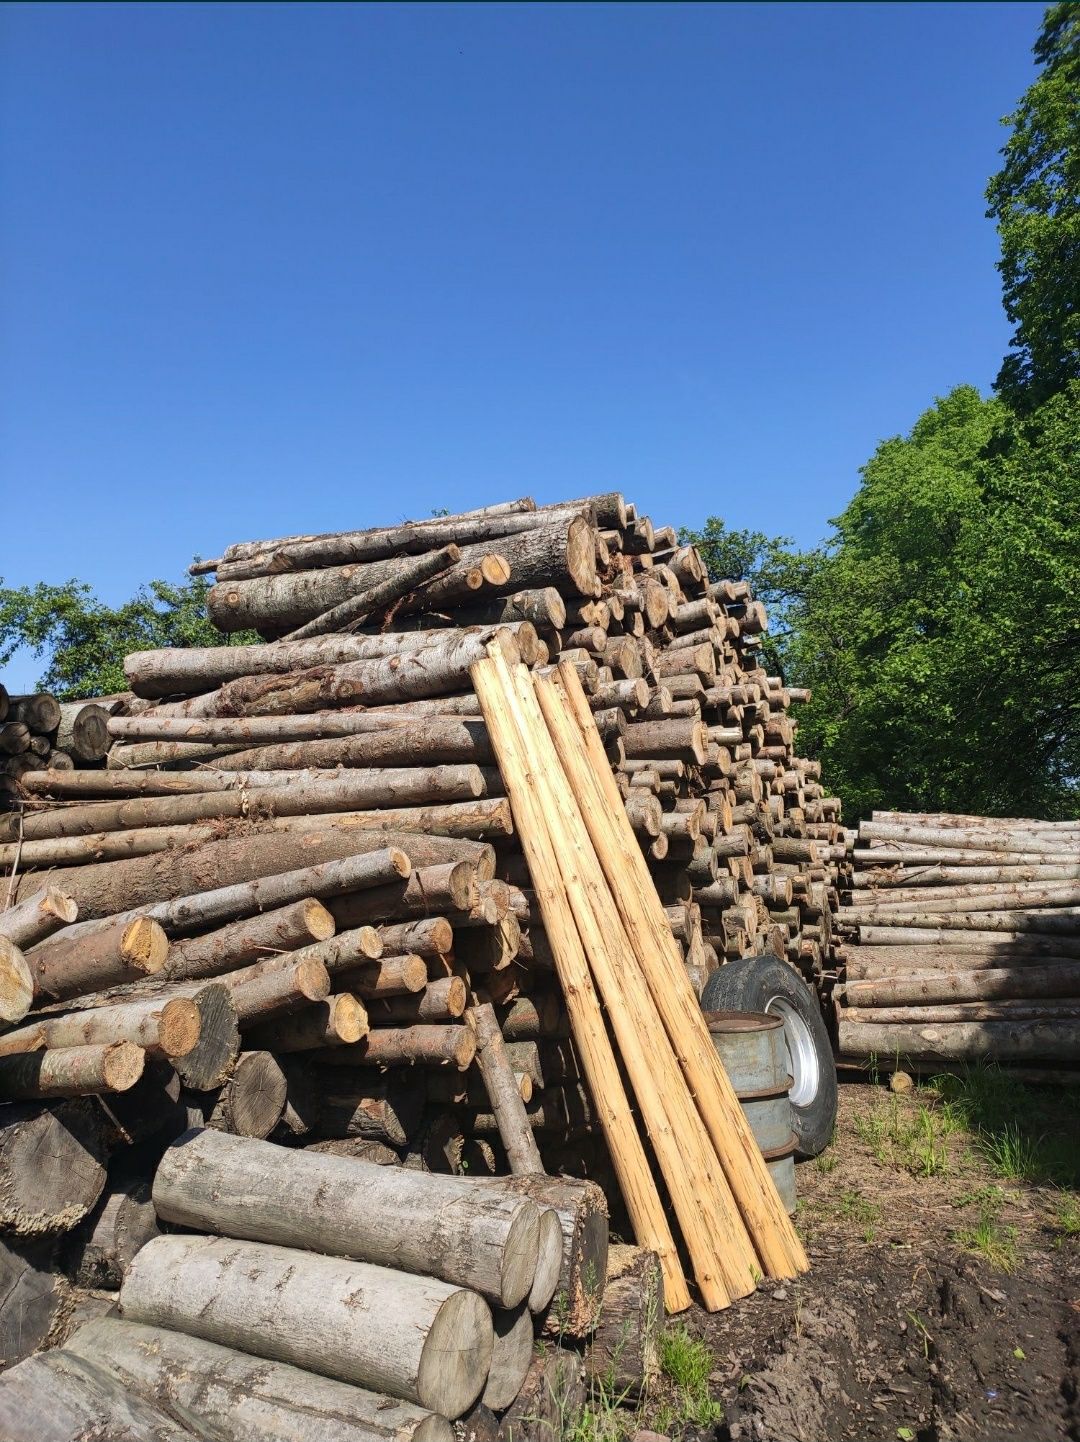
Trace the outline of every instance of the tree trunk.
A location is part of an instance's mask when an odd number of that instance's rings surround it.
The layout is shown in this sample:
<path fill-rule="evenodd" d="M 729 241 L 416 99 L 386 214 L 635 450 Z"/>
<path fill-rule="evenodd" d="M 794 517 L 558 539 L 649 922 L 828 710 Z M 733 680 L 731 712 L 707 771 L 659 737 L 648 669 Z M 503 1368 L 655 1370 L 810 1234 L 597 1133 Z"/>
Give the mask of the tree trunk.
<path fill-rule="evenodd" d="M 232 1442 L 368 1442 L 454 1442 L 450 1423 L 432 1412 L 285 1364 L 267 1361 L 178 1332 L 111 1318 L 84 1325 L 65 1345 L 65 1351 L 91 1361 L 113 1374 L 135 1393 L 176 1406 L 197 1417 L 206 1430 L 202 1435 L 227 1438 Z"/>
<path fill-rule="evenodd" d="M 469 1018 L 478 1040 L 477 1060 L 512 1173 L 516 1175 L 543 1174 L 544 1168 L 507 1053 L 494 1011 L 490 1005 L 472 1007 Z"/>
<path fill-rule="evenodd" d="M 62 872 L 64 884 L 78 899 L 82 915 L 98 919 L 98 926 L 79 921 L 68 931 L 72 941 L 103 929 L 101 922 L 113 925 L 145 915 L 159 922 L 170 935 L 199 930 L 249 914 L 310 897 L 319 898 L 393 881 L 409 874 L 410 860 L 396 844 L 399 839 L 378 831 L 366 835 L 321 830 L 231 837 L 184 852 Z M 435 854 L 441 861 L 447 853 L 420 836 L 407 842 L 424 861 Z"/>
<path fill-rule="evenodd" d="M 224 1084 L 233 1072 L 240 1051 L 239 1019 L 243 1011 L 236 994 L 224 985 L 213 983 L 192 991 L 190 1000 L 197 1007 L 199 1015 L 199 1036 L 196 1045 L 172 1061 L 176 1071 L 186 1085 L 198 1091 L 208 1091 Z"/>
<path fill-rule="evenodd" d="M 429 867 L 418 867 L 407 879 L 363 893 L 355 893 L 334 898 L 330 909 L 339 926 L 355 926 L 370 922 L 423 917 L 444 912 L 462 912 L 476 904 L 478 897 L 476 868 L 470 861 L 452 861 Z"/>
<path fill-rule="evenodd" d="M 154 1199 L 160 1216 L 174 1223 L 252 1240 L 295 1246 L 428 1275 L 478 1290 L 496 1306 L 516 1306 L 527 1297 L 537 1269 L 539 1211 L 527 1198 L 483 1192 L 466 1179 L 389 1171 L 372 1163 L 263 1146 L 205 1131 L 186 1138 L 166 1152 L 155 1178 Z"/>
<path fill-rule="evenodd" d="M 914 948 L 917 952 L 926 949 L 940 950 L 944 953 L 968 951 L 991 953 L 998 951 L 1014 953 L 1019 952 L 1032 957 L 1039 956 L 1080 959 L 1080 941 L 1066 936 L 1042 936 L 1031 932 L 888 926 L 859 924 L 859 945 L 890 950 Z"/>
<path fill-rule="evenodd" d="M 532 1361 L 534 1348 L 532 1316 L 526 1303 L 522 1303 L 512 1310 L 495 1310 L 493 1314 L 494 1344 L 490 1369 L 481 1400 L 483 1405 L 495 1411 L 501 1411 L 513 1403 L 524 1383 Z"/>
<path fill-rule="evenodd" d="M 402 1146 L 409 1142 L 419 1126 L 424 1102 L 424 1087 L 407 1073 L 396 1072 L 380 1077 L 372 1075 L 370 1081 L 353 1080 L 346 1072 L 336 1076 L 329 1071 L 319 1077 L 319 1107 L 316 1128 L 320 1136 L 330 1139 L 350 1137 Z"/>
<path fill-rule="evenodd" d="M 439 550 L 430 552 L 411 560 L 398 561 L 393 574 L 365 590 L 360 591 L 290 633 L 285 639 L 292 641 L 339 632 L 355 630 L 370 618 L 378 620 L 377 613 L 389 610 L 389 615 L 393 614 L 394 605 L 420 584 L 446 571 L 461 559 L 457 545 L 451 544 Z"/>
<path fill-rule="evenodd" d="M 573 1435 L 584 1410 L 587 1390 L 581 1358 L 575 1352 L 555 1347 L 534 1357 L 518 1397 L 502 1419 L 502 1434 L 513 1442 L 561 1442 Z"/>
<path fill-rule="evenodd" d="M 458 718 L 421 715 L 408 725 L 397 724 L 359 734 L 265 745 L 224 755 L 213 762 L 216 771 L 295 770 L 322 767 L 388 767 L 475 763 L 488 764 L 493 759 L 483 722 L 470 717 Z"/>
<path fill-rule="evenodd" d="M 1064 963 L 1058 966 L 1030 966 L 1016 969 L 1004 968 L 905 975 L 861 981 L 848 980 L 842 992 L 851 1007 L 899 1006 L 923 1003 L 978 1001 L 1001 999 L 1080 997 L 1080 967 L 1073 963 Z"/>
<path fill-rule="evenodd" d="M 5 937 L 0 936 L 0 1022 L 13 1024 L 23 1020 L 29 1011 L 34 995 L 33 972 L 19 948 Z"/>
<path fill-rule="evenodd" d="M 1001 1061 L 1027 1061 L 1041 1064 L 1080 1061 L 1080 1033 L 1075 1023 L 986 1021 L 965 1023 L 886 1025 L 862 1023 L 844 1017 L 840 1021 L 838 1031 L 838 1051 L 841 1056 L 857 1058 L 879 1057 L 900 1058 L 933 1064 L 986 1057 Z"/>
<path fill-rule="evenodd" d="M 26 1026 L 0 1035 L 0 1056 L 34 1052 L 40 1049 L 76 1048 L 127 1041 L 175 1062 L 191 1051 L 198 1043 L 201 1020 L 198 1006 L 188 997 L 158 1002 L 141 1002 L 104 1007 L 36 1019 Z"/>
<path fill-rule="evenodd" d="M 333 915 L 320 901 L 309 897 L 221 927 L 211 932 L 174 943 L 163 970 L 163 979 L 178 980 L 216 975 L 282 952 L 293 952 L 302 947 L 333 938 L 336 929 Z"/>
<path fill-rule="evenodd" d="M 246 1051 L 239 1057 L 232 1075 L 218 1093 L 206 1118 L 206 1126 L 244 1138 L 266 1139 L 282 1119 L 287 1097 L 287 1082 L 285 1073 L 276 1058 L 269 1051 Z M 255 1045 L 250 1036 L 246 1040 L 248 1045 Z"/>
<path fill-rule="evenodd" d="M 74 900 L 54 886 L 46 886 L 0 913 L 0 935 L 20 949 L 32 947 L 59 929 L 74 922 L 78 914 L 78 907 Z M 25 824 L 29 824 L 35 817 L 28 817 Z"/>
<path fill-rule="evenodd" d="M 9 1368 L 47 1343 L 59 1328 L 68 1290 L 65 1280 L 57 1265 L 52 1241 L 18 1242 L 10 1238 L 0 1238 L 0 1370 Z"/>
<path fill-rule="evenodd" d="M 61 1098 L 128 1091 L 142 1076 L 145 1053 L 141 1047 L 122 1041 L 111 1044 L 64 1048 L 0 1056 L 0 1101 Z"/>
<path fill-rule="evenodd" d="M 160 973 L 170 955 L 168 939 L 159 923 L 144 917 L 123 921 L 74 937 L 63 934 L 35 947 L 26 958 L 34 976 L 35 993 L 39 998 L 72 998 Z"/>
<path fill-rule="evenodd" d="M 446 1283 L 362 1263 L 256 1243 L 213 1238 L 172 1236 L 157 1238 L 141 1250 L 120 1291 L 124 1318 L 175 1329 L 412 1401 L 452 1419 L 476 1401 L 483 1388 L 492 1352 L 492 1324 L 487 1306 L 476 1293 Z"/>
<path fill-rule="evenodd" d="M 112 1175 L 96 1208 L 81 1224 L 72 1238 L 71 1268 L 78 1286 L 94 1289 L 118 1290 L 135 1256 L 144 1244 L 160 1233 L 151 1196 L 151 1179 L 142 1163 L 122 1163 Z"/>
<path fill-rule="evenodd" d="M 430 917 L 420 920 L 381 926 L 378 931 L 386 953 L 402 954 L 416 953 L 425 958 L 445 957 L 451 952 L 454 938 L 453 929 L 449 919 L 442 917 Z"/>
<path fill-rule="evenodd" d="M 584 1357 L 586 1374 L 613 1396 L 636 1396 L 645 1392 L 658 1376 L 660 1368 L 660 1339 L 664 1323 L 662 1274 L 656 1253 L 618 1243 L 609 1250 L 603 1305 L 596 1329 Z"/>
<path fill-rule="evenodd" d="M 20 696 L 9 695 L 8 723 L 19 722 L 28 727 L 30 731 L 40 734 L 55 733 L 61 721 L 61 708 L 55 697 L 46 691 L 32 694 Z"/>
<path fill-rule="evenodd" d="M 862 1007 L 847 1007 L 842 1005 L 842 997 L 837 997 L 837 1011 L 850 1021 L 862 1024 L 903 1024 L 976 1023 L 988 1021 L 1015 1022 L 1063 1022 L 1080 1020 L 1080 999 L 1047 1000 L 1007 999 L 991 1002 L 963 1002 L 959 1003 Z"/>
<path fill-rule="evenodd" d="M 60 704 L 60 720 L 56 738 L 56 747 L 69 754 L 78 762 L 84 765 L 93 764 L 103 759 L 109 749 L 108 712 L 102 707 L 92 702 L 77 701 Z"/>
<path fill-rule="evenodd" d="M 107 1438 L 109 1442 L 195 1442 L 199 1434 L 176 1420 L 173 1406 L 160 1408 L 129 1392 L 126 1384 L 92 1363 L 61 1350 L 28 1358 L 0 1377 L 0 1433 L 11 1442 L 56 1442 L 60 1439 Z"/>
<path fill-rule="evenodd" d="M 355 1046 L 338 1050 L 319 1057 L 322 1063 L 347 1066 L 453 1066 L 464 1072 L 473 1061 L 476 1050 L 476 1040 L 471 1028 L 464 1026 L 417 1025 L 372 1031 Z"/>
<path fill-rule="evenodd" d="M 347 984 L 356 996 L 371 1000 L 393 997 L 405 997 L 423 992 L 427 985 L 427 965 L 423 956 L 413 953 L 402 955 L 384 956 L 377 962 L 368 964 L 348 974 Z"/>
<path fill-rule="evenodd" d="M 294 1016 L 284 1017 L 256 1027 L 247 1034 L 247 1043 L 284 1053 L 315 1050 L 328 1046 L 353 1045 L 369 1032 L 368 1012 L 356 997 L 348 993 L 340 993 L 301 1010 Z"/>
<path fill-rule="evenodd" d="M 20 1237 L 70 1230 L 93 1208 L 105 1184 L 101 1129 L 93 1102 L 81 1099 L 44 1105 L 36 1103 L 11 1103 L 0 1116 L 0 1228 Z"/>
<path fill-rule="evenodd" d="M 371 1008 L 371 1020 L 378 1028 L 387 1024 L 448 1022 L 459 1020 L 465 1013 L 468 1000 L 468 990 L 464 980 L 458 975 L 433 979 L 418 994 L 374 1002 Z"/>

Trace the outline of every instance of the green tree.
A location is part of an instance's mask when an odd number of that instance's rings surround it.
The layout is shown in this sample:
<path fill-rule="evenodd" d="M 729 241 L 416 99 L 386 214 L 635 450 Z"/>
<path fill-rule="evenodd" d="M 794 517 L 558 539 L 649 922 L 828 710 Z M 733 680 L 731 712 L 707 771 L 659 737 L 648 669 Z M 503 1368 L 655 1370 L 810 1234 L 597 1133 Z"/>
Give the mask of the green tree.
<path fill-rule="evenodd" d="M 115 609 L 102 602 L 87 584 L 73 579 L 59 586 L 46 583 L 17 588 L 0 587 L 0 665 L 5 665 L 22 646 L 48 661 L 39 685 L 68 700 L 126 690 L 123 657 L 130 652 L 160 647 L 236 644 L 258 639 L 252 632 L 223 637 L 206 617 L 205 597 L 211 583 L 202 576 L 177 585 L 156 579 L 140 589 L 133 598 Z"/>
<path fill-rule="evenodd" d="M 1002 152 L 1004 164 L 987 189 L 988 215 L 996 219 L 1001 245 L 1000 269 L 1006 313 L 1016 329 L 996 383 L 999 394 L 1017 410 L 1032 410 L 1080 374 L 1080 5 L 1073 0 L 1049 7 L 1033 53 L 1043 70 L 1021 100 L 1017 111 L 1004 120 L 1014 128 Z"/>

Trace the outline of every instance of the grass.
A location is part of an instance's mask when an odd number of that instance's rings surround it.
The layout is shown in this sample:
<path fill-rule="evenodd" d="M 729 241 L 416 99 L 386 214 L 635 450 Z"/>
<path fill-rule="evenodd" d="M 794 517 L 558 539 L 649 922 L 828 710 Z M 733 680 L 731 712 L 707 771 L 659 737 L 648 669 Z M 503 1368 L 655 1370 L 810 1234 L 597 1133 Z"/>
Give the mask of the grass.
<path fill-rule="evenodd" d="M 1058 1234 L 1058 1242 L 1080 1239 L 1080 1198 L 1070 1193 L 1062 1193 L 1055 1201 L 1053 1209 L 1053 1225 Z"/>
<path fill-rule="evenodd" d="M 669 1434 L 675 1427 L 688 1425 L 700 1427 L 710 1426 L 721 1420 L 723 1413 L 722 1405 L 711 1396 L 709 1379 L 714 1365 L 712 1355 L 705 1343 L 692 1337 L 685 1324 L 677 1323 L 667 1327 L 661 1336 L 660 1345 L 661 1369 L 674 1388 L 674 1399 L 660 1403 L 655 1421 L 657 1430 Z"/>
<path fill-rule="evenodd" d="M 978 1205 L 978 1219 L 975 1223 L 957 1230 L 953 1234 L 956 1242 L 966 1250 L 982 1257 L 991 1265 L 1004 1272 L 1014 1271 L 1018 1261 L 1015 1228 L 1000 1223 L 1000 1212 L 1006 1200 L 1006 1193 L 998 1186 L 985 1186 L 958 1199 L 957 1206 Z"/>
<path fill-rule="evenodd" d="M 920 1103 L 914 1108 L 900 1096 L 891 1096 L 869 1114 L 855 1119 L 855 1133 L 871 1150 L 880 1164 L 899 1166 L 916 1176 L 929 1177 L 946 1173 L 949 1168 L 948 1140 L 959 1128 L 958 1120 L 943 1108 Z"/>

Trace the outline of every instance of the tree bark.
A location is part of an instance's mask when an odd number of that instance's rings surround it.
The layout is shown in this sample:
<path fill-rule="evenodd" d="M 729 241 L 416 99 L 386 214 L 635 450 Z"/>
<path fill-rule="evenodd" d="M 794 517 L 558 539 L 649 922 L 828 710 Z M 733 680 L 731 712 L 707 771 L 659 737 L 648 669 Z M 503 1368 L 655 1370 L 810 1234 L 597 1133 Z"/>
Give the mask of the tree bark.
<path fill-rule="evenodd" d="M 424 991 L 428 981 L 427 964 L 423 956 L 415 953 L 383 956 L 379 961 L 365 965 L 348 974 L 347 984 L 356 996 L 366 999 L 375 1000 L 393 997 L 406 997 Z"/>
<path fill-rule="evenodd" d="M 515 1307 L 528 1296 L 538 1265 L 538 1209 L 527 1198 L 483 1192 L 466 1179 L 389 1171 L 373 1163 L 263 1146 L 205 1131 L 183 1139 L 166 1152 L 155 1178 L 154 1198 L 160 1215 L 171 1222 L 248 1239 L 299 1247 L 432 1276 L 477 1290 L 497 1306 Z"/>
<path fill-rule="evenodd" d="M 300 948 L 333 938 L 336 928 L 332 914 L 320 901 L 310 897 L 226 925 L 205 934 L 176 942 L 170 949 L 167 962 L 162 970 L 162 979 L 179 980 L 217 975 L 283 952 L 294 952 Z"/>
<path fill-rule="evenodd" d="M 478 1040 L 477 1060 L 512 1173 L 516 1175 L 543 1174 L 545 1170 L 507 1054 L 505 1045 L 494 1011 L 490 1005 L 472 1007 L 468 1016 Z"/>
<path fill-rule="evenodd" d="M 19 1237 L 71 1230 L 92 1208 L 103 1190 L 105 1175 L 101 1129 L 92 1101 L 80 1099 L 47 1104 L 15 1102 L 5 1108 L 0 1119 L 0 1228 Z"/>
<path fill-rule="evenodd" d="M 122 1157 L 121 1163 L 110 1175 L 106 1188 L 93 1212 L 82 1222 L 72 1238 L 71 1269 L 78 1286 L 94 1289 L 118 1290 L 135 1256 L 144 1244 L 160 1233 L 151 1196 L 151 1178 L 142 1159 L 134 1164 Z"/>
<path fill-rule="evenodd" d="M 182 1408 L 205 1424 L 205 1436 L 226 1437 L 232 1442 L 363 1442 L 454 1442 L 450 1423 L 432 1412 L 285 1364 L 267 1361 L 178 1332 L 111 1318 L 84 1325 L 65 1345 L 65 1352 L 86 1358 L 110 1372 L 134 1392 Z"/>
<path fill-rule="evenodd" d="M 397 724 L 360 734 L 267 745 L 223 755 L 213 761 L 215 771 L 232 772 L 295 770 L 322 767 L 392 767 L 474 763 L 489 764 L 492 758 L 485 727 L 481 721 L 468 717 L 458 718 L 421 715 L 408 725 Z"/>
<path fill-rule="evenodd" d="M 842 1057 L 862 1058 L 875 1057 L 901 1058 L 934 1064 L 985 1057 L 1001 1061 L 1026 1061 L 1037 1064 L 1080 1061 L 1080 1033 L 1074 1021 L 1058 1022 L 1023 1022 L 989 1021 L 964 1023 L 885 1025 L 863 1023 L 845 1018 L 840 1019 L 838 1030 L 838 1052 Z"/>
<path fill-rule="evenodd" d="M 451 544 L 439 550 L 426 553 L 413 560 L 399 560 L 394 573 L 365 590 L 359 592 L 290 633 L 285 639 L 293 641 L 330 633 L 355 630 L 370 619 L 377 620 L 379 611 L 392 615 L 395 604 L 420 584 L 446 571 L 461 558 L 456 544 Z"/>
<path fill-rule="evenodd" d="M 379 932 L 386 953 L 404 954 L 414 952 L 425 958 L 437 958 L 446 956 L 451 952 L 454 938 L 453 928 L 449 920 L 443 917 L 431 917 L 420 920 L 381 926 Z"/>
<path fill-rule="evenodd" d="M 128 1091 L 139 1079 L 143 1071 L 145 1052 L 129 1041 L 109 1044 L 56 1049 L 0 1056 L 0 1100 L 5 1101 L 73 1097 Z"/>
<path fill-rule="evenodd" d="M 452 861 L 433 866 L 416 868 L 407 879 L 363 893 L 357 892 L 332 899 L 331 910 L 339 926 L 356 926 L 370 922 L 417 918 L 445 912 L 452 913 L 464 911 L 476 904 L 479 896 L 475 865 L 469 861 Z"/>
<path fill-rule="evenodd" d="M 645 1392 L 658 1376 L 660 1368 L 660 1339 L 664 1323 L 662 1275 L 656 1254 L 641 1248 L 617 1244 L 609 1250 L 603 1306 L 584 1358 L 586 1374 L 614 1396 L 636 1396 Z"/>
<path fill-rule="evenodd" d="M 121 1308 L 126 1319 L 175 1329 L 402 1398 L 452 1418 L 467 1409 L 481 1394 L 490 1362 L 493 1338 L 489 1309 L 476 1293 L 437 1281 L 379 1267 L 262 1244 L 213 1238 L 176 1236 L 155 1238 L 137 1257 L 121 1289 Z"/>
<path fill-rule="evenodd" d="M 11 1442 L 55 1442 L 59 1439 L 108 1438 L 110 1442 L 195 1442 L 199 1434 L 176 1420 L 173 1407 L 162 1409 L 129 1392 L 127 1385 L 96 1365 L 61 1349 L 29 1358 L 0 1377 L 0 1433 Z"/>
<path fill-rule="evenodd" d="M 63 999 L 76 997 L 160 973 L 171 958 L 168 940 L 162 927 L 150 918 L 140 917 L 134 920 L 118 923 L 74 937 L 62 934 L 34 948 L 26 957 L 34 978 L 35 995 L 39 998 Z"/>
<path fill-rule="evenodd" d="M 54 886 L 46 886 L 0 913 L 0 935 L 20 949 L 32 947 L 59 929 L 75 921 L 78 914 L 77 902 Z M 26 825 L 36 818 L 28 817 Z"/>
<path fill-rule="evenodd" d="M 415 995 L 403 996 L 373 1003 L 371 1009 L 371 1021 L 378 1027 L 389 1024 L 447 1022 L 459 1020 L 465 1013 L 468 997 L 468 990 L 464 980 L 459 976 L 454 975 L 435 979 L 429 982 L 424 990 Z"/>
<path fill-rule="evenodd" d="M 132 1003 L 37 1019 L 26 1026 L 0 1035 L 0 1055 L 5 1056 L 48 1049 L 106 1045 L 122 1041 L 132 1042 L 156 1055 L 165 1056 L 176 1062 L 197 1045 L 201 1023 L 199 1009 L 190 998 L 177 998 L 156 1003 Z"/>
<path fill-rule="evenodd" d="M 342 1048 L 318 1057 L 323 1063 L 349 1066 L 453 1066 L 464 1072 L 473 1061 L 476 1050 L 476 1041 L 473 1031 L 467 1026 L 414 1025 L 397 1028 L 383 1028 L 371 1032 L 354 1047 Z"/>
<path fill-rule="evenodd" d="M 319 1110 L 315 1128 L 321 1137 L 334 1139 L 350 1137 L 402 1146 L 409 1142 L 420 1123 L 424 1100 L 424 1088 L 408 1073 L 394 1072 L 382 1077 L 372 1076 L 370 1081 L 352 1080 L 345 1071 L 336 1075 L 328 1069 L 319 1078 Z"/>
<path fill-rule="evenodd" d="M 515 1442 L 563 1442 L 566 1437 L 573 1435 L 584 1409 L 587 1391 L 581 1358 L 570 1350 L 554 1347 L 534 1358 L 517 1398 L 502 1419 L 502 1434 Z"/>
<path fill-rule="evenodd" d="M 986 1001 L 996 999 L 1053 998 L 1080 997 L 1080 967 L 1072 962 L 1055 966 L 1030 966 L 1022 968 L 998 968 L 925 974 L 900 975 L 867 980 L 847 980 L 843 992 L 848 1005 L 854 1007 L 898 1006 L 945 1002 Z"/>

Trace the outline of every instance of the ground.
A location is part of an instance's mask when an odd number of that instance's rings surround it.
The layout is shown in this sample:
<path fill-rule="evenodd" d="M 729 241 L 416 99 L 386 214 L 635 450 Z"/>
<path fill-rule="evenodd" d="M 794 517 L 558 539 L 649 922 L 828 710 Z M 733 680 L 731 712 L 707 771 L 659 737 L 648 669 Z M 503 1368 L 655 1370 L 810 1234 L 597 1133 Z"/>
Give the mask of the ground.
<path fill-rule="evenodd" d="M 907 1442 L 1080 1438 L 1080 1089 L 1023 1086 L 991 1068 L 895 1093 L 883 1082 L 843 1084 L 835 1145 L 820 1158 L 800 1166 L 797 1222 L 809 1250 L 813 1270 L 797 1282 L 765 1283 L 754 1296 L 713 1317 L 695 1310 L 676 1326 L 678 1334 L 701 1342 L 696 1362 L 707 1378 L 708 1406 L 702 1392 L 664 1379 L 627 1428 L 647 1427 L 676 1436 L 762 1442 L 891 1439 Z"/>

